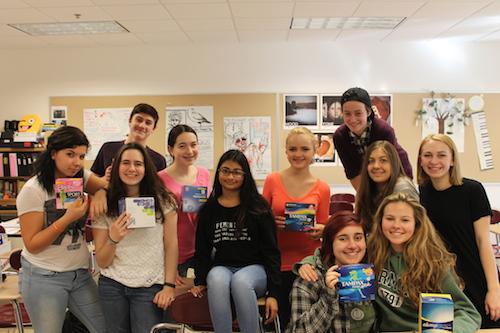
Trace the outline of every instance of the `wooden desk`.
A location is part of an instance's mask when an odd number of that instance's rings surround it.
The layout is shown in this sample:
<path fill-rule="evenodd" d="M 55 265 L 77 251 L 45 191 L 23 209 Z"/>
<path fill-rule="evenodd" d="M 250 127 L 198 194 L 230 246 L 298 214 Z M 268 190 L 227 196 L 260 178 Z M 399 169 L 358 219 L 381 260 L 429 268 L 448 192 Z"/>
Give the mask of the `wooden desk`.
<path fill-rule="evenodd" d="M 19 291 L 18 284 L 18 275 L 12 275 L 8 276 L 4 282 L 0 284 L 0 302 L 5 302 L 7 301 L 11 303 L 14 309 L 15 318 L 16 322 L 16 326 L 19 333 L 24 333 L 23 323 L 22 320 L 21 309 L 19 303 L 21 299 L 21 295 Z"/>

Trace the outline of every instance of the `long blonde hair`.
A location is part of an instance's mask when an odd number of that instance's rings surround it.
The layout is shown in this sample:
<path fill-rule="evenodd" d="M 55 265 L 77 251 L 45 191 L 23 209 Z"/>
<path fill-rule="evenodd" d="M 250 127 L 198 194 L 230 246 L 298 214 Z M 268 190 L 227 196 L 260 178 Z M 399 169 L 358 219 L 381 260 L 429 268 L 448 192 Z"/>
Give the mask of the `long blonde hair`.
<path fill-rule="evenodd" d="M 463 182 L 458 158 L 458 151 L 452 139 L 448 136 L 444 134 L 430 134 L 423 139 L 420 145 L 418 153 L 417 172 L 417 180 L 419 185 L 425 185 L 430 181 L 430 177 L 426 174 L 421 165 L 421 158 L 422 150 L 424 145 L 431 141 L 436 141 L 444 143 L 451 151 L 453 164 L 449 170 L 449 180 L 452 185 L 462 185 Z"/>
<path fill-rule="evenodd" d="M 388 204 L 401 202 L 405 203 L 413 209 L 415 222 L 415 228 L 414 233 L 404 245 L 402 255 L 406 268 L 400 275 L 399 292 L 407 298 L 414 307 L 418 306 L 420 292 L 442 292 L 442 283 L 447 274 L 451 273 L 457 284 L 462 285 L 455 271 L 456 256 L 448 251 L 429 218 L 424 207 L 415 199 L 403 193 L 397 193 L 388 196 L 383 200 L 377 212 L 368 241 L 368 247 L 369 261 L 374 263 L 375 269 L 378 275 L 382 271 L 389 259 L 391 251 L 391 244 L 384 235 L 382 229 L 382 222 L 385 208 Z"/>

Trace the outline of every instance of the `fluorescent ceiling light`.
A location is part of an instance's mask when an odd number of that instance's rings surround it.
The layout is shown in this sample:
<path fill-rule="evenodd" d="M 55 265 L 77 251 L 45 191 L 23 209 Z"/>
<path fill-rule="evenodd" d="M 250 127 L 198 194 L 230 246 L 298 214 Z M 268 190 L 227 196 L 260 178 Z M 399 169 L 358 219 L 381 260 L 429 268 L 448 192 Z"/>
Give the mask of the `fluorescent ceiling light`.
<path fill-rule="evenodd" d="M 34 36 L 63 35 L 93 34 L 108 33 L 127 33 L 129 31 L 115 21 L 95 21 L 81 22 L 78 21 L 74 22 L 64 22 L 42 23 L 21 23 L 7 24 L 10 26 L 28 34 Z"/>
<path fill-rule="evenodd" d="M 333 17 L 329 18 L 292 18 L 290 29 L 393 29 L 403 21 L 406 17 Z"/>

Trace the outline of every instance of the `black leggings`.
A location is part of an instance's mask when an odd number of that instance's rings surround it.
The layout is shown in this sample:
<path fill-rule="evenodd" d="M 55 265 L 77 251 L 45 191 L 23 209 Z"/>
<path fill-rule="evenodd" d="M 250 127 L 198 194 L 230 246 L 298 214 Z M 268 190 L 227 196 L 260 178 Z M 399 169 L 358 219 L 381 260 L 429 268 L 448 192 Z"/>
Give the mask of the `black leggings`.
<path fill-rule="evenodd" d="M 292 289 L 293 284 L 297 276 L 291 271 L 281 271 L 281 284 L 278 296 L 278 306 L 280 322 L 282 332 L 284 332 L 287 326 L 290 319 L 291 313 L 291 307 L 290 300 L 289 296 Z"/>

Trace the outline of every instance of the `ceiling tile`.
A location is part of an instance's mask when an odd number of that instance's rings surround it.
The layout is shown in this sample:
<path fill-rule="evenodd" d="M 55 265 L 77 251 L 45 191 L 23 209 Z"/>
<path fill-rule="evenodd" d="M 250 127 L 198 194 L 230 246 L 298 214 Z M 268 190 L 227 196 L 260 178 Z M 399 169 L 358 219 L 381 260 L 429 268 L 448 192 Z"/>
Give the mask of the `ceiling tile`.
<path fill-rule="evenodd" d="M 159 0 L 92 0 L 94 4 L 99 5 L 130 5 L 149 4 L 159 4 Z"/>
<path fill-rule="evenodd" d="M 303 2 L 301 3 L 297 3 L 294 10 L 294 17 L 343 17 L 352 16 L 356 9 L 358 5 L 357 3 L 349 2 L 340 2 L 336 3 L 330 2 Z"/>
<path fill-rule="evenodd" d="M 287 17 L 291 18 L 293 11 L 293 3 L 288 2 L 264 3 L 243 3 L 231 3 L 231 9 L 235 17 L 258 18 L 269 18 L 271 17 L 276 18 L 281 17 L 287 18 Z"/>
<path fill-rule="evenodd" d="M 334 41 L 339 32 L 338 30 L 326 30 L 291 30 L 289 34 L 289 41 L 313 42 L 321 41 L 330 42 Z"/>
<path fill-rule="evenodd" d="M 0 25 L 0 36 L 17 36 L 21 37 L 22 36 L 26 37 L 27 35 L 26 33 L 22 32 L 19 30 L 4 24 Z"/>
<path fill-rule="evenodd" d="M 41 36 L 37 37 L 41 41 L 51 46 L 75 47 L 81 47 L 98 46 L 97 43 L 86 36 L 80 35 L 73 35 L 71 36 Z"/>
<path fill-rule="evenodd" d="M 94 6 L 95 4 L 90 0 L 24 0 L 24 2 L 36 8 L 51 7 L 62 7 L 83 6 Z"/>
<path fill-rule="evenodd" d="M 130 46 L 144 44 L 144 42 L 138 38 L 133 34 L 129 34 L 123 33 L 125 34 L 99 34 L 89 35 L 89 38 L 102 46 Z"/>
<path fill-rule="evenodd" d="M 352 16 L 371 17 L 409 17 L 419 9 L 426 1 L 382 1 L 378 0 L 376 1 L 366 1 L 362 2 L 358 8 Z"/>
<path fill-rule="evenodd" d="M 147 44 L 160 44 L 183 43 L 192 43 L 186 35 L 186 34 L 180 31 L 169 31 L 171 32 L 157 33 L 139 33 L 135 35 L 142 40 Z"/>
<path fill-rule="evenodd" d="M 228 1 L 224 0 L 161 0 L 159 1 L 163 4 L 178 4 L 195 3 L 199 4 L 208 3 L 225 3 Z"/>
<path fill-rule="evenodd" d="M 229 6 L 225 3 L 196 4 L 186 4 L 165 4 L 165 6 L 174 19 L 178 20 L 181 19 L 208 18 L 230 18 L 231 14 L 229 8 Z"/>
<path fill-rule="evenodd" d="M 451 18 L 446 19 L 426 18 L 408 18 L 386 37 L 386 40 L 396 41 L 397 40 L 413 40 L 432 39 L 449 29 L 459 21 Z"/>
<path fill-rule="evenodd" d="M 462 18 L 470 15 L 484 7 L 484 4 L 480 2 L 474 2 L 466 1 L 468 2 L 456 1 L 443 1 L 441 2 L 429 2 L 419 9 L 419 10 L 412 16 L 416 18 L 421 17 L 428 17 L 451 18 Z"/>
<path fill-rule="evenodd" d="M 291 18 L 235 18 L 235 24 L 238 30 L 284 30 L 289 29 L 291 22 Z"/>
<path fill-rule="evenodd" d="M 103 9 L 113 18 L 117 20 L 150 20 L 166 19 L 170 18 L 170 16 L 163 6 L 158 4 L 159 5 L 135 5 L 113 6 L 102 6 Z"/>
<path fill-rule="evenodd" d="M 236 33 L 233 31 L 193 31 L 191 32 L 187 32 L 187 34 L 191 40 L 192 40 L 196 43 L 233 43 L 238 42 Z"/>
<path fill-rule="evenodd" d="M 35 38 L 30 36 L 24 37 L 20 37 L 2 36 L 0 39 L 0 49 L 15 49 L 19 48 L 23 49 L 28 48 L 43 48 L 47 47 L 47 44 Z"/>
<path fill-rule="evenodd" d="M 112 19 L 105 11 L 98 7 L 92 6 L 94 7 L 60 7 L 40 8 L 39 10 L 43 13 L 53 18 L 58 21 L 62 22 L 79 21 L 94 21 L 107 20 Z M 76 17 L 75 14 L 80 14 L 79 18 Z"/>
<path fill-rule="evenodd" d="M 286 42 L 288 37 L 288 30 L 275 30 L 271 31 L 253 30 L 246 30 L 242 31 L 239 31 L 238 35 L 241 42 Z"/>
<path fill-rule="evenodd" d="M 136 33 L 156 33 L 168 31 L 181 31 L 178 25 L 175 21 L 171 20 L 131 20 L 133 21 L 125 20 L 120 20 L 119 23 L 131 32 Z"/>
<path fill-rule="evenodd" d="M 3 0 L 1 1 L 0 2 L 0 9 L 4 9 L 23 8 L 27 8 L 30 6 L 24 2 L 17 0 Z"/>
<path fill-rule="evenodd" d="M 9 23 L 17 23 L 38 22 L 53 22 L 54 20 L 37 10 L 33 8 L 27 8 L 23 9 L 0 9 L 0 22 Z"/>
<path fill-rule="evenodd" d="M 341 30 L 336 39 L 336 41 L 362 41 L 366 42 L 381 41 L 385 37 L 386 37 L 389 32 L 388 30 L 378 29 L 344 29 L 346 30 Z"/>
<path fill-rule="evenodd" d="M 228 30 L 234 30 L 234 25 L 232 19 L 226 18 L 228 19 L 187 19 L 177 20 L 177 22 L 183 31 L 201 31 L 206 30 L 208 31 L 213 30 L 219 31 Z"/>

